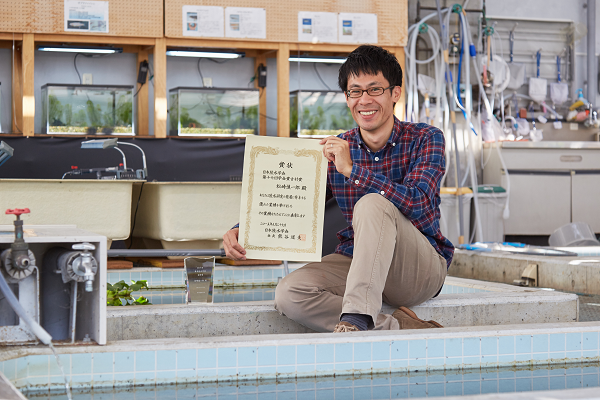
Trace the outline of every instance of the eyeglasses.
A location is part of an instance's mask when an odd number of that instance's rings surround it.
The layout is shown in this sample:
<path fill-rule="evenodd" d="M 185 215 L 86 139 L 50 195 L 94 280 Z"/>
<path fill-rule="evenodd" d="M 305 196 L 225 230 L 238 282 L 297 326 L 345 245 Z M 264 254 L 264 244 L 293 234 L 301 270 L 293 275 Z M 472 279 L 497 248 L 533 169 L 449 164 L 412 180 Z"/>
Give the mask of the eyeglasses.
<path fill-rule="evenodd" d="M 365 90 L 359 89 L 354 89 L 346 91 L 346 93 L 347 97 L 352 98 L 358 98 L 362 97 L 363 93 L 367 92 L 368 95 L 373 97 L 382 95 L 385 91 L 385 90 L 390 89 L 395 87 L 397 85 L 392 85 L 386 88 L 378 87 L 371 87 Z"/>

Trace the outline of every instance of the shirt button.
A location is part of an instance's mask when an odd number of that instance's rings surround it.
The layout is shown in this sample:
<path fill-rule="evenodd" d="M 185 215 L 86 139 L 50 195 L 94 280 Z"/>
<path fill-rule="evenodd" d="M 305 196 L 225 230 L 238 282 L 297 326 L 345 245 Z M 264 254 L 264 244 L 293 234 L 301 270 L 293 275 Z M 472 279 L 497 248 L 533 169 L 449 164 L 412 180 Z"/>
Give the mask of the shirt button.
<path fill-rule="evenodd" d="M 385 192 L 383 191 L 380 192 L 381 195 L 385 195 Z"/>
<path fill-rule="evenodd" d="M 368 148 L 367 151 L 368 152 L 370 153 L 370 150 Z"/>
<path fill-rule="evenodd" d="M 375 157 L 375 161 L 379 161 L 379 157 Z"/>
<path fill-rule="evenodd" d="M 397 143 L 392 143 L 392 146 L 395 146 L 396 144 Z"/>
<path fill-rule="evenodd" d="M 355 184 L 359 184 L 359 180 L 355 180 Z"/>

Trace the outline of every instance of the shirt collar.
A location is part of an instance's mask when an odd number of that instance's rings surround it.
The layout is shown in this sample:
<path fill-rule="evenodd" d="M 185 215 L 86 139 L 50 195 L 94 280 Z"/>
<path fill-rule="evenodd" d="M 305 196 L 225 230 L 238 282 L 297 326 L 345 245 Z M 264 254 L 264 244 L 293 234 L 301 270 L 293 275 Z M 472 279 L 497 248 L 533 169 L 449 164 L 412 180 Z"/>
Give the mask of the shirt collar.
<path fill-rule="evenodd" d="M 401 124 L 395 115 L 394 117 L 394 122 L 392 132 L 387 141 L 387 144 L 392 145 L 392 143 L 399 143 Z M 363 145 L 365 149 L 367 147 L 364 143 L 360 134 L 360 127 L 356 127 L 354 135 L 355 139 L 359 145 Z"/>

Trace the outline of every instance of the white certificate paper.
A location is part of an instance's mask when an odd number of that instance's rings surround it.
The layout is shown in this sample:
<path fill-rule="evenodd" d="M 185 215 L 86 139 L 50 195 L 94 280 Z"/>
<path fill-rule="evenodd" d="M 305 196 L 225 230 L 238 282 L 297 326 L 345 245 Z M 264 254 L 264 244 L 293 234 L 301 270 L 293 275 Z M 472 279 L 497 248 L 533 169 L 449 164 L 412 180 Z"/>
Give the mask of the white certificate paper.
<path fill-rule="evenodd" d="M 266 9 L 262 8 L 227 7 L 226 7 L 225 10 L 225 36 L 235 38 L 245 38 L 266 39 Z"/>
<path fill-rule="evenodd" d="M 303 42 L 324 43 L 337 43 L 337 14 L 328 12 L 310 12 L 300 11 L 298 14 L 298 41 Z"/>
<path fill-rule="evenodd" d="M 376 44 L 378 39 L 377 14 L 357 13 L 339 13 L 338 18 L 338 35 L 340 43 L 367 43 Z"/>
<path fill-rule="evenodd" d="M 246 140 L 244 162 L 240 216 L 239 242 L 246 250 L 247 259 L 257 259 L 299 261 L 321 261 L 322 239 L 327 171 L 327 161 L 322 152 L 322 147 L 317 140 L 258 136 L 248 136 Z"/>
<path fill-rule="evenodd" d="M 182 8 L 182 19 L 183 36 L 204 37 L 224 37 L 224 8 L 217 6 L 200 6 L 184 5 Z"/>
<path fill-rule="evenodd" d="M 109 1 L 80 1 L 64 0 L 64 30 L 75 32 L 98 32 L 107 33 L 109 28 L 108 19 L 109 21 L 109 14 L 108 9 L 109 5 Z"/>

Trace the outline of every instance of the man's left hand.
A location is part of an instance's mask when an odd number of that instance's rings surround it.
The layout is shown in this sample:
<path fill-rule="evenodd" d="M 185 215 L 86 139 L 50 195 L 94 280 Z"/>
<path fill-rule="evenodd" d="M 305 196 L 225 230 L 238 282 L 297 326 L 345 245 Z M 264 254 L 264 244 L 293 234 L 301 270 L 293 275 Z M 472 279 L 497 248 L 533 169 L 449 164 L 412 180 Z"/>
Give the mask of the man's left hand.
<path fill-rule="evenodd" d="M 336 136 L 329 136 L 329 137 L 322 139 L 319 143 L 323 145 L 323 154 L 329 161 L 333 162 L 338 172 L 349 178 L 352 171 L 353 162 L 352 161 L 348 142 Z"/>

